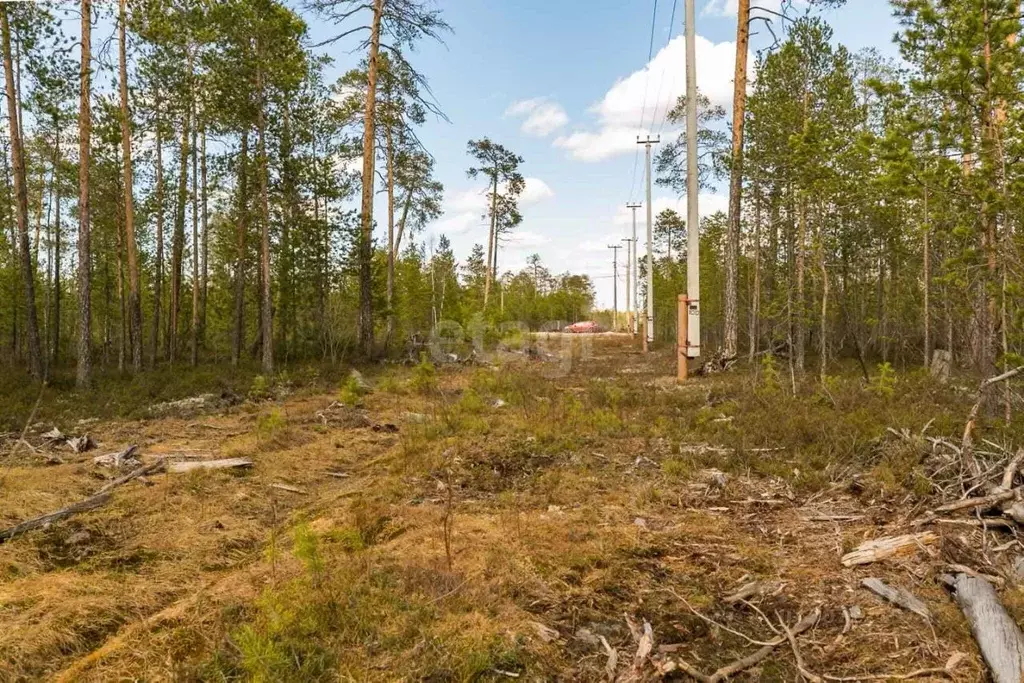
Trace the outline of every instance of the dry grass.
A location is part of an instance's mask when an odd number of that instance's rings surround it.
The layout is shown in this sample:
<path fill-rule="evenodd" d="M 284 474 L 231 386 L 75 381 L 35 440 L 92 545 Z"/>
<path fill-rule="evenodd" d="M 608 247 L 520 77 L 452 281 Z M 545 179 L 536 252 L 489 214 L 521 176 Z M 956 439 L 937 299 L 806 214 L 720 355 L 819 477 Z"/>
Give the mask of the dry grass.
<path fill-rule="evenodd" d="M 970 653 L 956 679 L 977 680 L 983 671 L 966 625 L 934 577 L 942 560 L 967 552 L 950 532 L 937 555 L 861 569 L 842 569 L 838 557 L 862 540 L 900 526 L 930 493 L 918 478 L 919 459 L 882 441 L 886 426 L 919 428 L 935 416 L 934 430 L 954 430 L 963 401 L 919 376 L 902 376 L 890 396 L 847 378 L 831 381 L 826 396 L 808 385 L 798 397 L 752 373 L 700 379 L 679 390 L 651 384 L 671 371 L 671 353 L 643 357 L 621 339 L 585 340 L 550 340 L 549 352 L 574 359 L 567 375 L 561 357 L 539 362 L 509 351 L 496 367 L 397 370 L 384 373 L 358 407 L 338 406 L 336 392 L 249 403 L 199 418 L 109 421 L 96 426 L 95 435 L 109 451 L 138 442 L 146 456 L 191 451 L 255 460 L 253 471 L 161 475 L 125 486 L 105 508 L 0 545 L 0 681 L 48 678 L 67 680 L 508 680 L 511 673 L 534 679 L 599 680 L 605 676 L 601 635 L 628 660 L 635 646 L 622 614 L 651 621 L 658 644 L 679 643 L 686 660 L 708 671 L 751 651 L 749 643 L 696 617 L 671 591 L 713 620 L 762 641 L 773 635 L 757 610 L 720 600 L 746 580 L 783 581 L 783 591 L 756 603 L 762 613 L 789 622 L 822 604 L 825 617 L 800 643 L 809 669 L 840 676 L 942 666 L 953 650 Z M 102 485 L 90 457 L 46 467 L 38 457 L 24 456 L 11 465 L 0 497 L 0 524 L 11 523 L 83 497 Z M 934 625 L 882 603 L 855 586 L 870 574 L 914 590 L 937 614 Z M 793 656 L 781 648 L 750 677 L 759 680 L 793 680 Z M 842 607 L 861 606 L 866 616 L 843 637 Z M 452 565 L 447 564 L 443 531 L 451 483 Z M 808 521 L 814 512 L 860 516 L 845 522 Z M 1024 594 L 1009 588 L 1003 597 L 1019 616 Z M 537 623 L 559 632 L 554 643 L 542 638 Z M 275 483 L 299 487 L 304 494 L 270 488 Z"/>

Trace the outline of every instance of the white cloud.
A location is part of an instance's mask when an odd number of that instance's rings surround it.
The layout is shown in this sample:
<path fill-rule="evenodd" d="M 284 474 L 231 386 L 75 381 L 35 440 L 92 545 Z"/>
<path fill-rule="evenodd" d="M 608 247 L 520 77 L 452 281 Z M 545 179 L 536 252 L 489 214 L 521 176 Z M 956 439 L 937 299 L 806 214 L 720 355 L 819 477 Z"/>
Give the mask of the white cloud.
<path fill-rule="evenodd" d="M 638 135 L 663 126 L 668 112 L 685 90 L 685 40 L 682 35 L 672 40 L 643 68 L 616 82 L 590 110 L 597 116 L 597 130 L 578 130 L 554 139 L 555 146 L 565 149 L 575 159 L 590 162 L 599 161 L 635 150 Z M 698 89 L 714 103 L 729 107 L 732 98 L 735 42 L 714 43 L 701 36 L 696 36 L 697 81 Z"/>
<path fill-rule="evenodd" d="M 451 215 L 446 215 L 433 225 L 432 233 L 450 235 L 463 233 L 473 228 L 483 224 L 484 220 L 483 216 L 477 212 L 463 212 Z"/>
<path fill-rule="evenodd" d="M 728 212 L 728 196 L 719 194 L 701 193 L 698 197 L 698 210 L 701 218 L 709 216 L 719 211 Z M 672 209 L 685 219 L 687 215 L 687 203 L 685 198 L 655 197 L 652 203 L 652 214 L 655 220 L 660 212 L 666 209 Z M 632 226 L 632 210 L 622 205 L 617 208 L 613 221 L 616 225 Z M 646 222 L 646 208 L 637 209 L 638 237 L 643 238 Z"/>
<path fill-rule="evenodd" d="M 609 253 L 609 245 L 626 245 L 621 241 L 626 235 L 617 231 L 616 233 L 609 233 L 599 238 L 583 241 L 579 246 L 580 252 L 594 254 L 601 253 L 599 254 Z"/>
<path fill-rule="evenodd" d="M 600 161 L 613 156 L 633 151 L 637 145 L 637 139 L 641 132 L 639 128 L 613 127 L 603 127 L 596 131 L 576 131 L 568 135 L 559 137 L 554 140 L 554 146 L 568 150 L 572 157 L 582 161 L 591 162 Z"/>
<path fill-rule="evenodd" d="M 702 15 L 706 15 L 724 17 L 735 17 L 738 13 L 738 0 L 709 0 L 701 12 Z M 779 13 L 784 0 L 751 0 L 751 8 L 762 7 Z M 806 0 L 794 0 L 794 5 L 807 5 Z"/>
<path fill-rule="evenodd" d="M 524 118 L 521 129 L 526 134 L 538 137 L 546 137 L 566 125 L 570 120 L 562 105 L 541 97 L 518 101 L 509 106 L 505 113 L 506 116 L 516 118 Z"/>
<path fill-rule="evenodd" d="M 520 205 L 527 205 L 536 203 L 554 196 L 553 190 L 542 180 L 538 178 L 528 177 L 525 180 L 525 188 L 519 199 Z"/>
<path fill-rule="evenodd" d="M 458 234 L 487 224 L 488 200 L 488 189 L 471 188 L 452 193 L 447 196 L 443 217 L 432 226 L 431 232 L 435 234 Z M 526 177 L 524 190 L 519 199 L 520 206 L 527 206 L 554 197 L 554 191 L 540 178 Z"/>
<path fill-rule="evenodd" d="M 459 213 L 471 211 L 477 213 L 483 213 L 486 209 L 486 191 L 478 189 L 467 189 L 452 194 L 447 197 L 446 208 L 446 213 Z"/>

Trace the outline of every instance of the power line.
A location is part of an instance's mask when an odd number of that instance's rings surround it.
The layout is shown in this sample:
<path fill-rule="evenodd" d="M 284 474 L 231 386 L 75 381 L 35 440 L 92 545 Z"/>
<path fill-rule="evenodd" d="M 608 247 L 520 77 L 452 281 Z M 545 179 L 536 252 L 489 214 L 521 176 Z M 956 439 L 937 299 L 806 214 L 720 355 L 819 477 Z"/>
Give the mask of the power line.
<path fill-rule="evenodd" d="M 653 56 L 653 47 L 654 43 L 655 31 L 657 12 L 658 0 L 655 0 L 654 5 L 654 11 L 653 15 L 649 49 L 648 63 Z"/>
<path fill-rule="evenodd" d="M 678 0 L 673 0 L 672 8 L 669 25 L 668 37 L 666 41 L 666 48 L 672 39 L 674 23 Z M 657 119 L 657 114 L 658 106 L 664 84 L 664 71 L 659 82 L 658 94 L 655 100 L 655 108 L 652 117 L 652 129 Z M 660 137 L 665 125 L 665 119 L 663 119 L 659 127 L 658 136 Z M 664 113 L 667 119 L 668 110 Z"/>
<path fill-rule="evenodd" d="M 640 122 L 638 126 L 638 131 L 643 129 L 646 112 L 646 106 L 649 87 L 650 75 L 650 63 L 653 57 L 653 51 L 657 16 L 658 0 L 654 0 L 649 46 L 649 54 L 646 67 L 644 95 L 641 114 Z M 629 195 L 631 200 L 636 187 L 636 181 L 639 159 L 639 147 L 635 152 L 631 186 Z M 675 3 L 673 6 L 673 14 L 675 9 Z"/>

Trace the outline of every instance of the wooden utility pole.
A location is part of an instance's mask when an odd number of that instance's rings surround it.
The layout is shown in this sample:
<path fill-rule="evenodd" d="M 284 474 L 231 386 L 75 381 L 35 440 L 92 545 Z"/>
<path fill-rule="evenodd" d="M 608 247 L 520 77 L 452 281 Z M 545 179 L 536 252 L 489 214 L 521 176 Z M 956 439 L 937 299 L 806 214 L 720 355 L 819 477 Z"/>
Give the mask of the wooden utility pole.
<path fill-rule="evenodd" d="M 638 139 L 638 143 L 646 146 L 646 203 L 647 225 L 647 251 L 646 262 L 647 270 L 646 277 L 647 281 L 646 302 L 646 321 L 644 331 L 643 351 L 648 353 L 650 345 L 654 342 L 654 309 L 653 286 L 653 227 L 652 204 L 652 169 L 651 146 L 660 142 L 660 137 L 653 139 L 649 136 L 644 140 Z"/>
<path fill-rule="evenodd" d="M 609 245 L 608 248 L 613 250 L 613 323 L 612 327 L 614 332 L 618 326 L 618 309 L 617 286 L 617 262 L 618 250 L 622 248 L 621 245 Z"/>
<path fill-rule="evenodd" d="M 636 211 L 643 206 L 638 203 L 628 203 L 626 207 L 632 210 L 632 236 L 631 241 L 633 246 L 632 263 L 633 282 L 632 283 L 632 298 L 628 303 L 632 312 L 631 332 L 635 337 L 638 332 L 639 311 L 638 308 L 639 292 L 638 287 L 638 266 L 637 268 L 638 253 L 637 249 L 638 245 Z"/>
<path fill-rule="evenodd" d="M 698 164 L 697 107 L 695 9 L 695 0 L 685 0 L 686 82 L 686 95 L 687 181 L 687 290 L 688 304 L 687 349 L 688 357 L 695 358 L 700 357 L 700 281 L 699 258 Z"/>

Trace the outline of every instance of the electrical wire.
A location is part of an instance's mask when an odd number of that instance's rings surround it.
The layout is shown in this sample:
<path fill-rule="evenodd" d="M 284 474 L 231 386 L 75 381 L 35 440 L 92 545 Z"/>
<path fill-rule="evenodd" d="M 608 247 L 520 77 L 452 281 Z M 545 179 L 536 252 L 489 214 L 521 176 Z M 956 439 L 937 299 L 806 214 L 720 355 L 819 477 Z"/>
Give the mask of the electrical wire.
<path fill-rule="evenodd" d="M 646 67 L 644 95 L 640 120 L 638 130 L 642 130 L 646 116 L 646 108 L 650 78 L 650 63 L 653 57 L 653 52 L 657 18 L 658 0 L 654 0 L 649 46 L 649 54 Z M 634 163 L 629 196 L 631 203 L 635 197 L 634 193 L 636 189 L 636 181 L 639 162 L 639 145 L 637 145 L 634 157 Z M 675 3 L 673 6 L 673 14 L 675 10 Z"/>
<path fill-rule="evenodd" d="M 671 15 L 669 25 L 668 37 L 666 43 L 666 47 L 671 43 L 673 36 L 674 21 L 677 8 L 678 0 L 673 0 Z M 658 94 L 655 100 L 655 107 L 651 123 L 652 129 L 657 119 L 657 112 L 664 83 L 664 71 L 659 81 Z M 664 128 L 667 117 L 668 111 L 666 111 L 665 116 L 660 123 L 658 131 L 659 138 Z M 673 86 L 675 81 L 673 79 Z"/>

